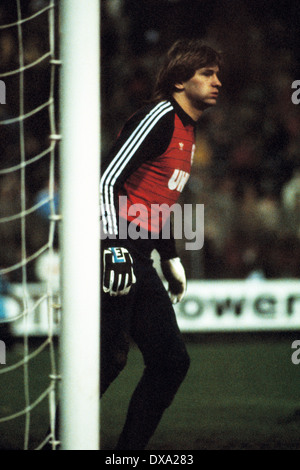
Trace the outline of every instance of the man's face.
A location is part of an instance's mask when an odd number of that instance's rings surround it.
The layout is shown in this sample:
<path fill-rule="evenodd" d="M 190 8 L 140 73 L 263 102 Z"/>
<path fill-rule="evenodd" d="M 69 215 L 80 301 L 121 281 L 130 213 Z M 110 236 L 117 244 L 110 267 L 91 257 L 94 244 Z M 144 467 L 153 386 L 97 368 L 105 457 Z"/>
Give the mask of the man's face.
<path fill-rule="evenodd" d="M 203 110 L 207 108 L 216 104 L 218 96 L 219 89 L 222 85 L 218 77 L 219 70 L 219 66 L 207 66 L 197 70 L 192 78 L 187 81 L 175 86 L 180 89 L 181 89 L 192 106 L 199 110 Z"/>

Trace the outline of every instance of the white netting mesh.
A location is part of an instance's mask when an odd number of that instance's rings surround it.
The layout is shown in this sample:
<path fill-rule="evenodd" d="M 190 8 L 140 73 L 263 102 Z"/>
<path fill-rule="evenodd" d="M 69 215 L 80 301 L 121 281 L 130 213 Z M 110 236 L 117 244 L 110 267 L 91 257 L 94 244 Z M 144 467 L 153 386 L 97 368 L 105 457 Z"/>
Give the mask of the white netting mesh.
<path fill-rule="evenodd" d="M 56 149 L 59 138 L 57 134 L 55 102 L 57 66 L 55 41 L 56 33 L 56 12 L 54 0 L 11 0 L 0 3 L 0 80 L 6 84 L 6 104 L 0 104 L 0 335 L 0 339 L 6 343 L 5 365 L 0 365 L 1 384 L 0 419 L 0 449 L 40 449 L 49 442 L 56 448 L 55 414 L 57 379 L 55 336 L 60 305 L 58 287 L 59 268 L 58 259 L 57 224 L 59 217 L 57 213 L 57 172 Z"/>

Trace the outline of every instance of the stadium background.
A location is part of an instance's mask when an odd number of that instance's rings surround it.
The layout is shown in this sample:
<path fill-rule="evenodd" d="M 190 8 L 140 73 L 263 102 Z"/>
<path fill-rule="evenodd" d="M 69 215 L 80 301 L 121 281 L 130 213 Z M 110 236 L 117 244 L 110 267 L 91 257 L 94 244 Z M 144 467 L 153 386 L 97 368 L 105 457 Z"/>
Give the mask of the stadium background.
<path fill-rule="evenodd" d="M 267 280 L 298 280 L 300 273 L 300 168 L 299 108 L 291 102 L 293 80 L 300 79 L 299 6 L 296 1 L 220 0 L 213 2 L 202 0 L 102 0 L 102 149 L 105 153 L 126 119 L 151 96 L 154 77 L 163 52 L 179 37 L 201 37 L 223 51 L 225 64 L 221 74 L 223 86 L 218 106 L 205 114 L 198 127 L 194 171 L 181 202 L 205 204 L 205 247 L 198 253 L 183 251 L 183 243 L 178 245 L 189 279 L 216 282 L 252 279 Z M 290 331 L 268 331 L 228 332 L 185 334 L 192 359 L 191 370 L 173 405 L 167 412 L 151 444 L 152 449 L 299 449 L 300 429 L 300 387 L 299 368 L 291 360 L 291 343 L 299 337 L 300 332 L 295 327 Z M 122 424 L 131 392 L 142 371 L 142 359 L 133 344 L 128 366 L 102 401 L 102 448 L 112 448 Z M 11 222 L 0 226 L 0 267 L 12 266 L 18 259 L 20 248 L 19 226 Z M 19 211 L 18 181 L 11 174 L 0 178 L 0 216 Z M 25 35 L 25 58 L 30 63 L 43 52 L 46 24 L 39 20 L 33 22 Z M 26 101 L 32 105 L 46 97 L 49 78 L 47 69 L 42 66 L 33 71 L 26 84 Z M 48 136 L 47 116 L 31 121 L 26 132 L 26 155 L 38 153 Z M 1 414 L 5 414 L 23 399 L 20 392 L 23 373 L 19 372 L 9 381 L 1 381 Z M 43 244 L 48 232 L 47 211 L 31 215 L 28 234 L 29 250 L 34 251 Z M 36 164 L 28 176 L 28 197 L 33 203 L 41 198 L 48 183 L 49 168 Z M 0 148 L 1 154 L 0 169 L 19 160 L 18 150 L 14 144 L 16 128 L 1 129 Z M 23 428 L 21 420 L 1 424 L 0 449 L 17 449 L 21 447 Z M 17 63 L 15 38 L 5 31 L 0 35 L 1 67 L 6 70 Z M 47 428 L 46 407 L 43 403 L 33 414 L 32 443 L 38 442 Z M 31 370 L 33 389 L 42 389 L 44 380 L 41 372 L 49 366 L 47 357 L 40 356 Z M 22 354 L 18 338 L 11 337 L 10 332 L 1 327 L 0 339 L 7 335 L 9 360 L 14 361 Z M 11 81 L 8 105 L 0 106 L 0 118 L 9 117 L 17 106 L 17 84 Z M 0 4 L 1 23 L 9 22 L 13 15 L 12 1 Z M 16 272 L 2 280 L 2 294 L 9 286 L 20 282 L 20 273 Z M 30 283 L 40 283 L 41 275 L 36 265 L 32 264 L 28 273 Z M 43 5 L 43 0 L 24 1 L 24 15 Z M 32 345 L 39 341 L 35 335 Z"/>

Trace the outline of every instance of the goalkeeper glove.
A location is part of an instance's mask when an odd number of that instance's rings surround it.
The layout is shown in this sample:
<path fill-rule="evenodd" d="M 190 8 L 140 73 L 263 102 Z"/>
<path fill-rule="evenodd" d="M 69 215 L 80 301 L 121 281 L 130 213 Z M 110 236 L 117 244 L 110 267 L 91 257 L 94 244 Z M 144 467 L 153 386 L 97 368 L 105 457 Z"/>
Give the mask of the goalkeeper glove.
<path fill-rule="evenodd" d="M 133 261 L 131 256 L 127 249 L 121 247 L 115 248 L 116 247 L 105 249 L 103 255 L 103 291 L 110 294 L 112 296 L 118 296 L 127 295 L 130 291 L 132 284 L 136 283 L 136 280 L 133 269 Z"/>
<path fill-rule="evenodd" d="M 163 274 L 169 285 L 168 288 L 170 298 L 172 303 L 175 304 L 179 302 L 184 298 L 186 291 L 186 280 L 185 271 L 183 266 L 179 257 L 167 260 L 161 260 L 161 266 Z"/>

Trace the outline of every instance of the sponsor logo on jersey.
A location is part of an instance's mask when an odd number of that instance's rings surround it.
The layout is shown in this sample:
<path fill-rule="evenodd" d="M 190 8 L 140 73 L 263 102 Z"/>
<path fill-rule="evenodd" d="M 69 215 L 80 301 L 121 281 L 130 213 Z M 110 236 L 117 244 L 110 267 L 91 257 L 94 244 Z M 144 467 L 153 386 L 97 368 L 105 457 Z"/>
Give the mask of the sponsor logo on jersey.
<path fill-rule="evenodd" d="M 168 183 L 168 188 L 171 190 L 176 190 L 180 192 L 183 190 L 185 185 L 189 178 L 189 173 L 186 172 L 182 170 L 178 169 L 174 170 L 173 174 Z"/>

